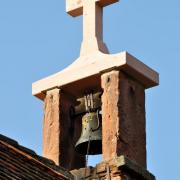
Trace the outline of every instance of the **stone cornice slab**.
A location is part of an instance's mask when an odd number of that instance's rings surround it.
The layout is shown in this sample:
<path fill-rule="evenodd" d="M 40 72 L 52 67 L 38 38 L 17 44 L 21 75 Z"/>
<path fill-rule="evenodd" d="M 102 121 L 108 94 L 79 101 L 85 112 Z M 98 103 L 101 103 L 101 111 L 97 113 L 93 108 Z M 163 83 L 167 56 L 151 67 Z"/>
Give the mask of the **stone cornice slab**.
<path fill-rule="evenodd" d="M 80 82 L 85 79 L 87 80 L 81 84 L 82 88 L 93 81 L 92 78 L 96 81 L 103 73 L 116 69 L 120 70 L 124 72 L 141 83 L 146 89 L 155 86 L 159 84 L 159 74 L 155 71 L 134 57 L 128 53 L 124 52 L 112 55 L 106 54 L 100 53 L 102 52 L 98 52 L 92 54 L 88 56 L 81 56 L 69 66 L 65 69 L 55 74 L 33 83 L 32 86 L 32 94 L 37 97 L 43 100 L 45 95 L 46 91 L 55 88 L 59 88 L 63 89 L 64 87 L 68 88 L 68 85 L 73 93 L 74 89 L 72 83 L 76 82 Z M 88 82 L 89 77 L 92 79 Z"/>

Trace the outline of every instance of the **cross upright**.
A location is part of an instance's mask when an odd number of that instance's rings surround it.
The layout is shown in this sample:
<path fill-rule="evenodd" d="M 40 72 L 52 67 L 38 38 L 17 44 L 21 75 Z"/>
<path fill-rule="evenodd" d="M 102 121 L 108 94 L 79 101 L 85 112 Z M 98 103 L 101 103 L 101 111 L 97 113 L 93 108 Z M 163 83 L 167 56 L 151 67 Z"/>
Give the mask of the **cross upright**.
<path fill-rule="evenodd" d="M 87 54 L 99 51 L 108 54 L 108 50 L 106 46 L 103 42 L 103 21 L 102 23 L 103 15 L 103 7 L 119 1 L 120 0 L 66 0 L 66 9 L 67 13 L 74 17 L 78 16 L 83 15 L 83 40 L 81 48 L 81 55 L 87 55 Z"/>

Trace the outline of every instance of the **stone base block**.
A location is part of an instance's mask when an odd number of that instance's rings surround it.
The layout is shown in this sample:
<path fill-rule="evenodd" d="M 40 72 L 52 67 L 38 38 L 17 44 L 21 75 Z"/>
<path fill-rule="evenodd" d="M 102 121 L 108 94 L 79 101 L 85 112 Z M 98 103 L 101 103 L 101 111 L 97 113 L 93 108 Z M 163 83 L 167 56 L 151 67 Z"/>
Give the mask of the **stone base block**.
<path fill-rule="evenodd" d="M 117 157 L 108 161 L 97 164 L 96 167 L 92 168 L 94 167 L 83 168 L 78 170 L 74 170 L 70 172 L 73 174 L 75 180 L 83 179 L 92 180 L 92 179 L 95 180 L 155 180 L 155 176 L 148 171 L 144 168 L 138 165 L 133 161 L 129 160 L 129 159 L 122 155 L 122 156 Z"/>

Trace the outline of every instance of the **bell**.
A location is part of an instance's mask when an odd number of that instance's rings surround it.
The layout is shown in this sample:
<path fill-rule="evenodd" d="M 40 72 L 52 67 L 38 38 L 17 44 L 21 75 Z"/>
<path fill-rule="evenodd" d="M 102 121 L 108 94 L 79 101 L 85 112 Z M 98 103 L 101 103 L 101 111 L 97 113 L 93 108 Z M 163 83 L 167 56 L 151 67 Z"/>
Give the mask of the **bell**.
<path fill-rule="evenodd" d="M 96 112 L 90 112 L 85 114 L 82 118 L 82 128 L 81 135 L 79 139 L 76 144 L 75 149 L 79 154 L 86 155 L 90 155 L 101 154 L 102 152 L 102 127 L 99 116 L 100 116 L 98 111 Z"/>

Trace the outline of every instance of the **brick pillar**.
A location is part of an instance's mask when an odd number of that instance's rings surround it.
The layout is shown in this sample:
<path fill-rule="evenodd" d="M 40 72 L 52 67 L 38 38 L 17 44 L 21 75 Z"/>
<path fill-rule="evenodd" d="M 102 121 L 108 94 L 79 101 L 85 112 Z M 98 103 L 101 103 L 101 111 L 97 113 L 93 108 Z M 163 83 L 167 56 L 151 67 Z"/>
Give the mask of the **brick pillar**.
<path fill-rule="evenodd" d="M 73 102 L 68 97 L 68 96 L 63 93 L 62 93 L 60 89 L 55 89 L 47 91 L 46 97 L 44 101 L 44 112 L 43 135 L 43 156 L 53 160 L 56 164 L 61 166 L 69 170 L 77 168 L 80 168 L 85 166 L 85 157 L 80 156 L 75 152 L 74 147 L 76 142 L 79 135 L 78 132 L 80 133 L 82 131 L 73 131 L 73 129 L 80 129 L 79 125 L 80 124 L 75 121 L 71 120 L 69 113 L 70 108 Z"/>
<path fill-rule="evenodd" d="M 121 155 L 124 155 L 138 164 L 146 168 L 146 144 L 145 121 L 145 91 L 143 85 L 138 82 L 123 72 L 114 70 L 110 72 L 104 73 L 101 78 L 102 82 L 103 93 L 102 100 L 102 130 L 103 140 L 102 144 L 103 148 L 103 160 L 109 160 Z"/>

